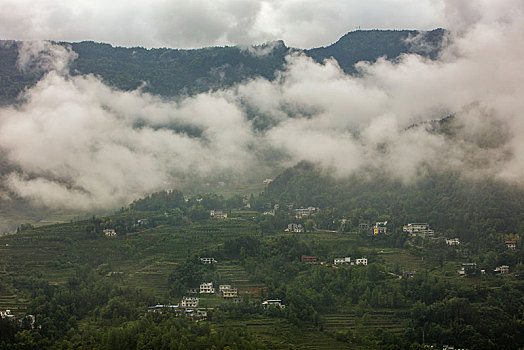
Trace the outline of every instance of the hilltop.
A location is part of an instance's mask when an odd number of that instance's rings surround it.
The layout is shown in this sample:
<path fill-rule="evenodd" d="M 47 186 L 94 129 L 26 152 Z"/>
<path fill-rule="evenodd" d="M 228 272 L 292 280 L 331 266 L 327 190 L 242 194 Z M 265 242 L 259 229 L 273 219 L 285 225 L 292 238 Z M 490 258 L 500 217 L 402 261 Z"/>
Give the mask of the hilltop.
<path fill-rule="evenodd" d="M 318 61 L 334 58 L 347 73 L 355 74 L 354 64 L 363 60 L 372 62 L 381 57 L 393 60 L 405 53 L 416 53 L 426 57 L 435 58 L 440 50 L 445 33 L 442 28 L 427 32 L 408 30 L 382 30 L 356 31 L 347 33 L 336 42 L 329 46 L 307 50 L 287 47 L 283 41 L 277 41 L 255 46 L 212 47 L 188 50 L 164 48 L 147 49 L 139 47 L 126 48 L 88 41 L 73 43 L 61 42 L 60 45 L 69 45 L 78 56 L 71 66 L 71 74 L 93 74 L 101 77 L 104 82 L 121 90 L 133 90 L 145 84 L 144 91 L 167 97 L 193 94 L 230 87 L 238 83 L 258 77 L 262 77 L 271 80 L 283 69 L 286 62 L 285 57 L 290 54 L 303 54 L 311 57 Z M 43 72 L 34 71 L 22 73 L 16 66 L 19 42 L 9 41 L 1 41 L 0 46 L 0 102 L 5 104 L 14 100 L 20 92 L 40 79 Z"/>

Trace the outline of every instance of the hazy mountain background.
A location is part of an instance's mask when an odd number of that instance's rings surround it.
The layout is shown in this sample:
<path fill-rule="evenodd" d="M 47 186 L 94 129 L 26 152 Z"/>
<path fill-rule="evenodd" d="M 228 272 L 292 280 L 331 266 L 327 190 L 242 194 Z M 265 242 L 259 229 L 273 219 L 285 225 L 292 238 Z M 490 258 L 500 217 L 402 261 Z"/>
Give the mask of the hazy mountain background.
<path fill-rule="evenodd" d="M 257 193 L 262 190 L 262 179 L 273 177 L 302 161 L 310 162 L 340 183 L 352 183 L 354 175 L 371 181 L 381 176 L 410 187 L 431 173 L 454 174 L 465 181 L 502 181 L 513 186 L 520 186 L 522 146 L 517 136 L 520 126 L 517 115 L 520 89 L 519 52 L 511 40 L 519 35 L 520 21 L 509 19 L 505 25 L 493 26 L 488 18 L 467 31 L 452 33 L 439 29 L 428 32 L 375 30 L 350 32 L 330 46 L 306 50 L 289 48 L 280 40 L 257 46 L 215 47 L 191 50 L 124 48 L 93 42 L 69 43 L 3 41 L 0 46 L 1 83 L 0 135 L 2 190 L 2 209 L 9 222 L 20 222 L 29 212 L 34 221 L 40 214 L 27 208 L 45 208 L 60 212 L 90 213 L 116 209 L 145 194 L 167 188 L 178 188 L 190 193 L 211 192 Z M 506 50 L 500 65 L 493 66 L 492 56 Z"/>

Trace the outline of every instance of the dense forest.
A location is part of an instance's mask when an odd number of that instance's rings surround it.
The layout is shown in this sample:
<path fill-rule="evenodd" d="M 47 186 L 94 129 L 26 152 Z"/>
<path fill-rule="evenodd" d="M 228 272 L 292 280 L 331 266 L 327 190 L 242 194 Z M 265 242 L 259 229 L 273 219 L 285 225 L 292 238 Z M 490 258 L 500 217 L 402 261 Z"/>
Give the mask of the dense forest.
<path fill-rule="evenodd" d="M 402 30 L 396 31 L 378 30 L 349 32 L 335 43 L 327 47 L 305 50 L 287 47 L 281 40 L 252 47 L 216 47 L 188 50 L 161 48 L 146 49 L 139 47 L 132 48 L 114 47 L 108 44 L 91 42 L 69 43 L 59 43 L 63 45 L 69 45 L 78 56 L 72 63 L 71 74 L 93 74 L 102 78 L 103 82 L 122 90 L 133 90 L 145 84 L 144 91 L 163 96 L 191 95 L 197 93 L 224 88 L 259 76 L 271 80 L 284 68 L 286 56 L 293 53 L 302 53 L 320 61 L 333 57 L 347 73 L 355 73 L 354 64 L 361 60 L 374 61 L 381 56 L 393 60 L 403 53 L 414 52 L 434 59 L 440 49 L 445 32 L 442 28 L 427 32 Z M 0 46 L 0 103 L 4 104 L 14 101 L 23 89 L 36 83 L 44 73 L 38 70 L 20 71 L 17 66 L 19 42 L 9 41 L 1 41 Z M 421 40 L 428 45 L 422 45 L 417 41 L 409 41 L 421 34 Z"/>

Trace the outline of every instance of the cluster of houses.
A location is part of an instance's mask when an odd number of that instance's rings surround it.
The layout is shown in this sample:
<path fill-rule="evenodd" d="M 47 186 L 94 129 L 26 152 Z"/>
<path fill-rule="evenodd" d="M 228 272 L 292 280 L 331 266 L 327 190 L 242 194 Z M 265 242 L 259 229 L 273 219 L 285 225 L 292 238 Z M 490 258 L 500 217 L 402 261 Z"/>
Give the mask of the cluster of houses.
<path fill-rule="evenodd" d="M 466 276 L 469 274 L 477 273 L 477 264 L 475 263 L 462 263 L 461 266 L 457 272 L 460 276 Z M 492 271 L 496 274 L 509 274 L 509 266 L 507 265 L 502 265 L 497 267 Z M 481 271 L 480 269 L 480 274 L 486 274 L 486 272 L 483 268 Z"/>
<path fill-rule="evenodd" d="M 227 285 L 223 284 L 225 285 L 219 285 L 218 293 L 224 298 L 226 299 L 233 298 L 237 298 L 238 296 L 238 289 L 234 288 L 230 285 Z M 202 294 L 216 294 L 216 290 L 214 286 L 213 287 L 213 282 L 205 282 L 200 284 L 199 289 L 199 293 Z"/>
<path fill-rule="evenodd" d="M 27 322 L 26 324 L 30 326 L 32 330 L 33 329 L 35 328 L 35 320 L 36 320 L 35 316 L 30 314 L 25 316 L 21 319 L 17 320 L 23 324 Z M 0 318 L 5 319 L 11 320 L 15 320 L 17 319 L 10 309 L 6 309 L 5 311 L 0 311 Z M 41 328 L 41 327 L 42 326 L 38 327 Z"/>
<path fill-rule="evenodd" d="M 334 265 L 362 265 L 367 266 L 368 264 L 368 259 L 366 258 L 362 258 L 358 259 L 358 258 L 353 261 L 352 262 L 351 257 L 344 257 L 342 258 L 334 258 L 333 266 Z"/>
<path fill-rule="evenodd" d="M 367 266 L 368 264 L 368 259 L 366 258 L 358 258 L 353 261 L 352 262 L 351 257 L 344 257 L 342 258 L 334 258 L 334 260 L 333 265 L 337 266 L 342 265 L 362 265 Z M 315 264 L 319 262 L 318 257 L 314 256 L 301 255 L 300 261 L 303 263 L 310 263 Z"/>
<path fill-rule="evenodd" d="M 146 312 L 152 312 L 161 314 L 165 312 L 171 312 L 178 316 L 192 317 L 199 318 L 207 318 L 207 309 L 201 308 L 196 308 L 198 305 L 198 298 L 189 298 L 192 299 L 196 299 L 196 302 L 186 302 L 186 297 L 184 297 L 180 305 L 164 305 L 160 304 L 148 307 Z"/>

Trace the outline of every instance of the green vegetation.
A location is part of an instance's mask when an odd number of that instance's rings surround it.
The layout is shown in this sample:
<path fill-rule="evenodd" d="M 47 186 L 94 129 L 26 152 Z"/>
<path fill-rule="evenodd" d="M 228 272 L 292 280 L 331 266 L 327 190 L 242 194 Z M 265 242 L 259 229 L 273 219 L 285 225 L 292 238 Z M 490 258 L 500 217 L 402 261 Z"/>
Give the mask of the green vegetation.
<path fill-rule="evenodd" d="M 407 43 L 406 38 L 418 35 L 418 31 L 361 31 L 351 32 L 342 37 L 338 42 L 328 47 L 308 50 L 289 48 L 281 41 L 273 42 L 250 48 L 232 47 L 217 47 L 189 50 L 158 48 L 153 49 L 113 47 L 108 44 L 90 42 L 70 43 L 59 43 L 63 45 L 70 45 L 78 55 L 71 68 L 73 74 L 93 74 L 102 78 L 103 82 L 122 90 L 133 90 L 146 83 L 142 90 L 158 95 L 168 96 L 192 95 L 198 93 L 230 87 L 238 83 L 261 76 L 272 81 L 284 67 L 286 54 L 301 52 L 319 61 L 333 57 L 347 73 L 355 73 L 354 64 L 360 60 L 374 61 L 383 55 L 393 60 L 403 53 L 416 52 L 424 56 L 434 58 L 438 52 L 444 31 L 440 29 L 429 32 L 423 32 L 425 39 L 433 49 L 424 51 L 417 50 L 416 46 Z M 36 83 L 43 75 L 43 71 L 33 71 L 21 72 L 16 65 L 18 54 L 18 43 L 11 41 L 0 41 L 0 104 L 11 103 L 27 87 Z M 198 135 L 199 130 L 189 129 L 183 125 L 172 126 L 191 135 Z"/>
<path fill-rule="evenodd" d="M 524 329 L 522 318 L 524 307 L 523 258 L 518 234 L 521 194 L 505 192 L 505 187 L 494 183 L 483 184 L 481 193 L 477 183 L 468 187 L 457 180 L 446 187 L 434 176 L 426 187 L 419 184 L 399 187 L 381 180 L 376 182 L 355 181 L 349 186 L 325 177 L 309 164 L 301 164 L 278 177 L 263 194 L 248 200 L 255 211 L 242 208 L 248 197 L 206 194 L 185 199 L 180 191 L 159 192 L 134 202 L 114 215 L 64 224 L 35 227 L 22 225 L 18 233 L 0 237 L 0 310 L 11 309 L 18 320 L 0 320 L 1 349 L 90 348 L 164 348 L 187 349 L 264 348 L 279 349 L 296 348 L 413 349 L 428 345 L 450 344 L 471 349 L 512 349 L 524 346 Z M 156 304 L 177 304 L 202 282 L 229 284 L 238 289 L 240 299 L 236 303 L 216 295 L 200 295 L 200 308 L 207 308 L 207 319 L 196 322 L 175 312 L 147 313 L 147 307 Z M 461 245 L 453 247 L 429 236 L 408 237 L 401 227 L 404 222 L 428 220 L 437 232 L 434 236 L 460 237 Z M 454 220 L 437 216 L 452 212 L 459 218 L 467 210 L 485 208 L 465 199 L 484 202 L 483 195 L 491 198 L 489 209 L 477 213 L 477 221 L 464 220 L 464 226 L 458 226 Z M 387 235 L 373 237 L 368 230 L 358 230 L 358 224 L 386 218 L 389 222 Z M 318 205 L 321 209 L 313 215 L 298 219 L 288 205 L 291 201 L 297 206 Z M 333 258 L 346 257 L 368 259 L 369 264 L 333 266 Z M 439 214 L 428 202 L 439 195 L 447 198 L 448 209 Z M 478 266 L 463 278 L 456 273 L 463 262 L 475 262 Z M 303 223 L 308 231 L 301 233 L 283 232 L 289 222 Z M 221 209 L 229 215 L 226 219 L 209 220 L 209 209 Z M 286 308 L 261 306 L 265 299 L 280 299 Z M 497 275 L 492 271 L 499 265 L 510 265 L 510 274 Z M 301 255 L 316 256 L 321 263 L 309 264 L 300 262 Z M 508 250 L 503 242 L 508 239 L 518 240 L 518 249 Z M 198 257 L 214 257 L 218 264 L 203 264 Z M 117 237 L 104 237 L 104 229 L 115 229 Z M 280 204 L 273 214 L 261 214 L 276 204 Z M 369 190 L 370 186 L 381 186 L 379 193 Z M 471 228 L 483 228 L 476 234 L 468 233 Z M 26 315 L 36 315 L 33 326 Z M 505 195 L 504 204 L 494 199 Z M 345 226 L 339 225 L 344 216 L 348 221 Z M 425 207 L 427 216 L 418 216 Z"/>

